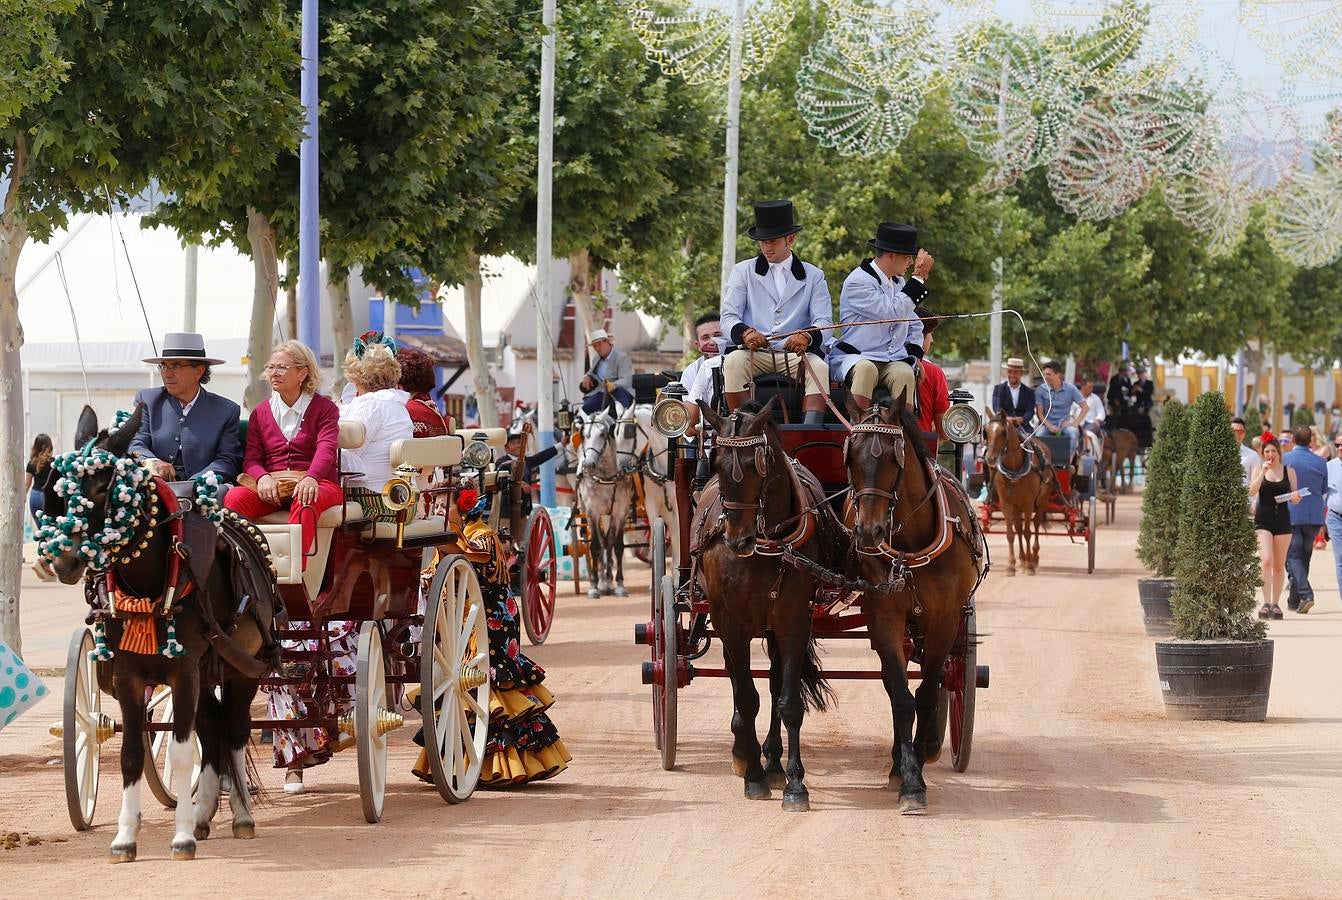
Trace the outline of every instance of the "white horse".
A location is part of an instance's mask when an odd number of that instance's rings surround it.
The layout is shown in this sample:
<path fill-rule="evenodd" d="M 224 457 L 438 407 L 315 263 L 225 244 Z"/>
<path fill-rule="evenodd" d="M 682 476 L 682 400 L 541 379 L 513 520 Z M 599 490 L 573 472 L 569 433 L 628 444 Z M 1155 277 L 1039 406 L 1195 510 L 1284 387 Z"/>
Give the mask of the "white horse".
<path fill-rule="evenodd" d="M 636 444 L 637 425 L 631 410 L 624 410 L 617 417 L 606 411 L 580 417 L 579 427 L 582 438 L 576 480 L 577 505 L 590 522 L 592 555 L 596 562 L 596 571 L 589 573 L 590 586 L 587 597 L 594 599 L 603 595 L 628 596 L 623 580 L 624 530 L 634 495 L 633 474 L 637 464 Z"/>
<path fill-rule="evenodd" d="M 679 564 L 678 514 L 674 478 L 674 462 L 669 452 L 669 440 L 652 425 L 653 404 L 640 404 L 634 407 L 633 413 L 639 429 L 637 452 L 641 458 L 640 476 L 642 480 L 646 518 L 650 524 L 660 517 L 665 521 L 672 552 L 672 566 Z M 649 542 L 653 538 L 649 526 Z"/>

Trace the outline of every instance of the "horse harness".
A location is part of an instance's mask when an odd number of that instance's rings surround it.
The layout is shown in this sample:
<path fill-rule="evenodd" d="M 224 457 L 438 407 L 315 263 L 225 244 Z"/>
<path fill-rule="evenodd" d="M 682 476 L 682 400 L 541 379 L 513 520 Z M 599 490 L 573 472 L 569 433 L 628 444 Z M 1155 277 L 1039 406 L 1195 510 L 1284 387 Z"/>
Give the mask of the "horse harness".
<path fill-rule="evenodd" d="M 759 499 L 754 503 L 743 503 L 719 498 L 724 511 L 719 518 L 719 527 L 727 511 L 744 511 L 755 510 L 757 535 L 755 553 L 767 556 L 783 556 L 786 550 L 805 544 L 814 534 L 816 526 L 816 510 L 806 504 L 807 491 L 791 458 L 784 454 L 784 462 L 794 495 L 803 508 L 799 515 L 783 522 L 774 529 L 775 533 L 795 521 L 794 529 L 783 538 L 769 537 L 770 530 L 764 519 L 764 509 L 767 484 L 762 484 Z M 774 451 L 763 434 L 747 437 L 719 436 L 716 440 L 716 449 L 729 451 L 730 467 L 729 474 L 734 484 L 741 484 L 743 477 L 740 454 L 744 451 L 753 451 L 752 460 L 753 469 L 762 482 L 766 481 Z"/>
<path fill-rule="evenodd" d="M 616 464 L 616 471 L 612 474 L 599 474 L 593 469 L 581 467 L 577 474 L 578 479 L 588 478 L 595 483 L 608 486 L 618 484 L 639 468 L 640 454 L 636 451 L 627 451 L 615 446 Z M 622 424 L 630 428 L 634 428 L 638 426 L 635 421 L 624 422 L 612 418 L 610 426 L 603 426 L 613 439 L 614 429 Z M 629 466 L 620 462 L 621 457 L 629 457 L 633 462 Z"/>

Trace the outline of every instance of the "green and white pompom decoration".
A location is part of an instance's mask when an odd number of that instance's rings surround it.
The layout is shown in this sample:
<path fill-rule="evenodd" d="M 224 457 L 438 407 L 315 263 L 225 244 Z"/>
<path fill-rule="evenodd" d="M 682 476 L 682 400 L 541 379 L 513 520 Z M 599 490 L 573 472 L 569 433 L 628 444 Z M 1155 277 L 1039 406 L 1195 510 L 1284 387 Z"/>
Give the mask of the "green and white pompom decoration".
<path fill-rule="evenodd" d="M 222 523 L 222 508 L 219 499 L 221 480 L 216 472 L 209 470 L 194 477 L 195 489 L 195 511 L 201 515 L 207 518 L 217 526 Z"/>

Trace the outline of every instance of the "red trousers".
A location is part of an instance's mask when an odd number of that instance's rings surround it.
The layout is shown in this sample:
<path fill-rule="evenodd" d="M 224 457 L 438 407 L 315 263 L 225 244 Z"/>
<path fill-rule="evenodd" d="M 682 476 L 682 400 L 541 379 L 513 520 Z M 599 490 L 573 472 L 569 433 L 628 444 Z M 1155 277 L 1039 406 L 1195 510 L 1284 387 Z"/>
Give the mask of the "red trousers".
<path fill-rule="evenodd" d="M 320 481 L 317 499 L 311 507 L 292 505 L 287 501 L 280 506 L 274 506 L 261 499 L 254 489 L 241 486 L 230 487 L 225 497 L 224 506 L 253 521 L 288 505 L 290 509 L 289 523 L 300 524 L 305 553 L 310 552 L 315 541 L 315 530 L 316 520 L 324 510 L 343 504 L 344 496 L 340 486 L 332 482 Z"/>

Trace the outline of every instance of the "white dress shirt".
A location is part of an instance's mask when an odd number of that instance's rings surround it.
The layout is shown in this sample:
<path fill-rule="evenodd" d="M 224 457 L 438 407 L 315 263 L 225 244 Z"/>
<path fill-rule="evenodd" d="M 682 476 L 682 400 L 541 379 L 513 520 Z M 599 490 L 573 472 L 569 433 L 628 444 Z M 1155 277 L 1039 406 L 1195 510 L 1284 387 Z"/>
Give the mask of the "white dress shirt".
<path fill-rule="evenodd" d="M 1014 387 L 1009 381 L 1007 384 L 1010 395 L 1013 408 L 1017 408 L 1019 404 L 1019 398 L 1021 387 L 1021 383 L 1018 382 Z"/>
<path fill-rule="evenodd" d="M 1327 506 L 1329 512 L 1337 515 L 1342 516 L 1342 458 L 1335 458 L 1327 462 L 1328 487 Z"/>
<path fill-rule="evenodd" d="M 787 296 L 790 274 L 789 270 L 792 264 L 792 256 L 790 253 L 784 261 L 770 264 L 770 273 L 777 298 L 781 301 Z"/>
<path fill-rule="evenodd" d="M 270 394 L 269 403 L 272 414 L 286 440 L 292 441 L 301 426 L 302 419 L 311 401 L 311 394 L 302 391 L 292 407 L 285 404 L 277 390 Z"/>
<path fill-rule="evenodd" d="M 362 447 L 351 450 L 342 450 L 342 470 L 350 473 L 347 485 L 379 491 L 393 475 L 390 454 L 392 444 L 398 440 L 413 438 L 413 424 L 406 406 L 409 396 L 407 392 L 393 388 L 358 395 L 341 409 L 341 420 L 357 421 L 365 425 L 366 439 Z"/>
<path fill-rule="evenodd" d="M 1101 424 L 1105 421 L 1106 415 L 1103 401 L 1093 393 L 1086 397 L 1087 414 L 1085 421 L 1086 424 Z"/>
<path fill-rule="evenodd" d="M 1261 466 L 1261 458 L 1258 453 L 1248 446 L 1240 444 L 1239 448 L 1240 460 L 1243 471 L 1243 482 L 1246 487 L 1250 484 L 1256 472 Z M 1330 463 L 1329 473 L 1332 478 L 1332 468 Z"/>

